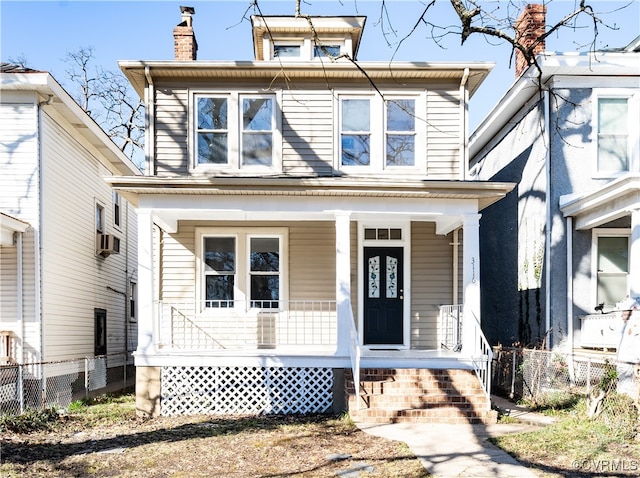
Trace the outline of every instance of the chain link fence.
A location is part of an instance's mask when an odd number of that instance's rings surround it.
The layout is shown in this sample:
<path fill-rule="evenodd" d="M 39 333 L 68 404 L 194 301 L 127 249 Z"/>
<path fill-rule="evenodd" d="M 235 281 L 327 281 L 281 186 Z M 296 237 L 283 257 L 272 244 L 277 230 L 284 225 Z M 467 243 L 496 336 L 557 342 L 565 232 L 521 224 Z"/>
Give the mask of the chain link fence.
<path fill-rule="evenodd" d="M 587 395 L 596 389 L 605 387 L 612 391 L 627 395 L 634 400 L 639 399 L 639 381 L 640 364 L 636 364 L 618 361 L 614 358 L 598 355 L 562 353 L 544 350 L 515 348 L 494 349 L 493 378 L 493 392 L 499 395 L 538 404 L 546 403 L 556 395 L 564 393 Z"/>
<path fill-rule="evenodd" d="M 17 415 L 29 410 L 43 410 L 50 407 L 65 408 L 73 401 L 91 397 L 99 394 L 118 391 L 133 385 L 136 378 L 131 353 L 119 353 L 64 361 L 21 364 L 0 365 L 0 414 Z"/>
<path fill-rule="evenodd" d="M 624 362 L 602 355 L 576 354 L 562 353 L 544 350 L 514 348 L 508 349 L 502 348 L 494 350 L 493 377 L 493 393 L 518 401 L 522 400 L 533 406 L 559 407 L 575 401 L 581 397 L 587 397 L 587 414 L 593 418 L 597 417 L 611 429 L 626 435 L 633 435 L 638 424 L 638 406 L 640 406 L 640 364 Z"/>

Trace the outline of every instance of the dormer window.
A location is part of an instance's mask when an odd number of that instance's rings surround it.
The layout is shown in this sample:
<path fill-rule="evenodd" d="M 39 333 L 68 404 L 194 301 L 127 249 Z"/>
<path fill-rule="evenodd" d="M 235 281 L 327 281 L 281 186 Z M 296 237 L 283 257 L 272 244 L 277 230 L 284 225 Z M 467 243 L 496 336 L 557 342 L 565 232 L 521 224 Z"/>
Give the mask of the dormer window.
<path fill-rule="evenodd" d="M 355 60 L 360 42 L 365 21 L 365 17 L 356 16 L 334 17 L 311 16 L 307 17 L 253 15 L 251 18 L 252 24 L 255 60 L 260 61 L 320 61 L 324 58 L 334 58 L 346 55 Z"/>
<path fill-rule="evenodd" d="M 301 58 L 301 53 L 302 45 L 298 43 L 297 44 L 281 43 L 275 43 L 273 49 L 273 54 L 274 58 Z"/>
<path fill-rule="evenodd" d="M 336 44 L 324 44 L 321 46 L 317 44 L 314 48 L 314 58 L 330 57 L 337 58 L 341 53 L 341 46 Z"/>

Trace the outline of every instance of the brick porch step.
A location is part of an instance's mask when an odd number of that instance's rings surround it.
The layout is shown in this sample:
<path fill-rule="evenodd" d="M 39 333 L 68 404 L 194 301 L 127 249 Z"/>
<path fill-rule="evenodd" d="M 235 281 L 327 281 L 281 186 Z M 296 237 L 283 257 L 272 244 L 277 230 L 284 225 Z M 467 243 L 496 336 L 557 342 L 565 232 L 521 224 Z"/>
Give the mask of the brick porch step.
<path fill-rule="evenodd" d="M 346 372 L 345 381 L 349 413 L 354 420 L 378 423 L 403 422 L 448 423 L 495 423 L 498 414 L 490 409 L 490 402 L 473 370 L 461 369 L 361 369 L 360 390 L 356 397 L 351 371 Z"/>

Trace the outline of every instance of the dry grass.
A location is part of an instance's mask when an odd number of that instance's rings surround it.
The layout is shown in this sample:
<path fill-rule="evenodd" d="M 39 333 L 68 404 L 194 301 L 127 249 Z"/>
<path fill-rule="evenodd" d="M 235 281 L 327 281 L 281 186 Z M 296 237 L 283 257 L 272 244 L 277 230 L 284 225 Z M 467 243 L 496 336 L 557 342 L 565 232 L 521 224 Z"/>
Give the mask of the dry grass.
<path fill-rule="evenodd" d="M 148 420 L 136 419 L 132 396 L 118 399 L 86 406 L 74 405 L 69 413 L 47 429 L 29 433 L 3 432 L 1 454 L 0 475 L 4 477 L 206 477 L 319 477 L 334 476 L 341 471 L 367 467 L 363 477 L 425 477 L 429 475 L 406 445 L 365 434 L 345 417 L 253 417 L 233 418 L 191 417 L 164 417 Z"/>

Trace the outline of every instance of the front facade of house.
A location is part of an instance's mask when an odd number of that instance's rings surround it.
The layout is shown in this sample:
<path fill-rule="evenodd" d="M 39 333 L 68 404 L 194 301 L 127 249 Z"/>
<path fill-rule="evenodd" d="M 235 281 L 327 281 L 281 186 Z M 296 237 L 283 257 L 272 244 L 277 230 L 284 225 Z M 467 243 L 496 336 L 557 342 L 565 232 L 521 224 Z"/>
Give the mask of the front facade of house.
<path fill-rule="evenodd" d="M 486 210 L 481 221 L 481 251 L 484 257 L 491 255 L 496 260 L 483 263 L 483 285 L 482 300 L 483 328 L 491 343 L 533 345 L 564 346 L 569 350 L 616 349 L 620 340 L 621 321 L 615 305 L 629 297 L 640 298 L 640 44 L 638 39 L 625 48 L 588 54 L 544 54 L 539 56 L 542 73 L 543 90 L 537 88 L 537 71 L 532 67 L 522 75 L 471 137 L 471 169 L 477 179 L 518 182 L 518 186 L 506 199 Z M 496 232 L 507 241 L 496 242 Z"/>
<path fill-rule="evenodd" d="M 137 258 L 136 221 L 134 208 L 103 181 L 104 176 L 141 174 L 133 164 L 73 100 L 49 73 L 3 64 L 0 79 L 0 214 L 0 326 L 3 363 L 26 364 L 67 360 L 132 351 L 136 347 L 135 293 Z M 109 367 L 122 364 L 122 354 L 119 364 L 109 362 Z"/>
<path fill-rule="evenodd" d="M 345 409 L 345 391 L 374 368 L 386 371 L 376 379 L 401 384 L 399 369 L 412 370 L 426 383 L 450 387 L 454 395 L 479 389 L 480 398 L 467 401 L 474 420 L 484 420 L 490 409 L 476 373 L 486 371 L 486 356 L 479 347 L 479 233 L 480 210 L 504 196 L 512 185 L 465 181 L 467 151 L 465 133 L 467 100 L 491 68 L 484 64 L 412 64 L 353 63 L 343 56 L 355 58 L 366 19 L 359 17 L 252 17 L 255 62 L 223 62 L 196 60 L 191 14 L 186 12 L 183 23 L 174 29 L 177 61 L 142 62 L 124 61 L 119 65 L 140 95 L 147 99 L 149 176 L 111 178 L 112 186 L 137 205 L 139 230 L 139 337 L 136 355 L 138 411 L 149 414 L 204 413 L 303 413 Z M 361 389 L 348 408 L 360 408 L 367 392 Z M 428 408 L 406 404 L 403 408 Z"/>

